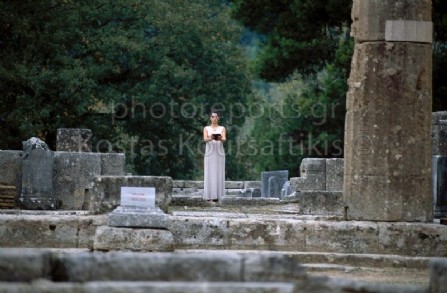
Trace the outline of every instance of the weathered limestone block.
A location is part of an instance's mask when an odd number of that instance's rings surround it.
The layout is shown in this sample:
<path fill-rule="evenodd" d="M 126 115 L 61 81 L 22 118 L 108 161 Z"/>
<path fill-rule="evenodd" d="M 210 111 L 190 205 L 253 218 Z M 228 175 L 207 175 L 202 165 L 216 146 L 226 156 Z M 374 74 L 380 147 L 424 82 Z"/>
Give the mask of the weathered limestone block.
<path fill-rule="evenodd" d="M 434 217 L 442 219 L 443 217 L 447 217 L 447 193 L 445 192 L 447 187 L 447 156 L 441 156 L 437 155 L 432 157 L 432 161 L 433 197 L 433 201 Z"/>
<path fill-rule="evenodd" d="M 388 1 L 384 2 L 383 0 L 354 0 L 352 10 L 352 21 L 351 34 L 357 42 L 378 41 L 384 41 L 385 39 L 386 21 L 391 20 L 427 21 L 431 21 L 431 0 L 402 0 Z"/>
<path fill-rule="evenodd" d="M 41 248 L 92 248 L 96 227 L 102 225 L 107 225 L 107 219 L 103 216 L 90 216 L 75 214 L 61 214 L 57 211 L 52 211 L 50 215 L 47 210 L 46 214 L 14 215 L 2 215 L 0 223 L 0 247 L 18 247 Z"/>
<path fill-rule="evenodd" d="M 342 191 L 343 189 L 343 182 L 344 164 L 344 160 L 341 158 L 335 158 L 331 159 L 326 159 L 326 190 L 329 191 Z"/>
<path fill-rule="evenodd" d="M 204 187 L 204 182 L 202 181 L 194 181 L 186 180 L 188 181 L 184 181 L 184 188 L 190 188 L 203 189 Z"/>
<path fill-rule="evenodd" d="M 276 204 L 281 204 L 281 202 L 279 198 L 274 198 L 252 197 L 243 197 L 240 196 L 236 197 L 225 197 L 221 199 L 221 205 L 224 206 L 241 206 L 245 205 L 252 206 L 262 206 Z"/>
<path fill-rule="evenodd" d="M 225 188 L 228 189 L 243 189 L 244 187 L 244 182 L 242 181 L 225 181 Z"/>
<path fill-rule="evenodd" d="M 313 190 L 326 190 L 326 159 L 307 158 L 302 160 L 300 167 L 300 177 L 295 177 L 290 179 L 290 183 L 292 187 L 297 191 L 304 190 L 302 191 Z"/>
<path fill-rule="evenodd" d="M 122 176 L 126 174 L 124 174 L 125 164 L 125 154 L 123 153 L 99 153 L 101 160 L 101 175 L 108 176 Z"/>
<path fill-rule="evenodd" d="M 242 188 L 246 189 L 251 188 L 256 189 L 260 189 L 261 187 L 261 181 L 244 181 L 244 187 Z"/>
<path fill-rule="evenodd" d="M 447 111 L 443 111 L 441 112 L 433 112 L 432 115 L 431 133 L 432 149 L 432 156 L 438 155 L 443 156 L 447 156 Z"/>
<path fill-rule="evenodd" d="M 6 150 L 0 150 L 0 166 L 2 166 L 2 169 L 0 173 L 0 184 L 12 186 L 17 186 L 18 179 L 21 175 L 22 151 Z"/>
<path fill-rule="evenodd" d="M 429 223 L 390 223 L 380 222 L 378 225 L 378 243 L 380 251 L 393 251 L 397 254 L 405 255 L 418 256 L 430 255 L 435 256 L 447 256 L 447 246 L 444 244 L 447 240 L 447 227 L 440 225 L 436 225 Z"/>
<path fill-rule="evenodd" d="M 431 262 L 430 267 L 430 283 L 428 292 L 431 293 L 440 293 L 447 292 L 447 261 L 444 257 L 443 259 L 439 258 L 440 259 L 435 259 Z"/>
<path fill-rule="evenodd" d="M 162 229 L 149 229 L 121 228 L 106 226 L 97 227 L 93 249 L 96 250 L 119 250 L 142 251 L 174 251 L 174 240 L 172 232 Z"/>
<path fill-rule="evenodd" d="M 93 186 L 93 181 L 96 176 L 105 175 L 123 175 L 124 171 L 125 155 L 120 153 L 98 153 L 76 152 L 55 152 L 54 169 L 55 169 L 53 183 L 54 181 L 54 188 L 58 203 L 58 208 L 65 210 L 73 210 L 88 209 L 90 200 L 90 190 Z"/>
<path fill-rule="evenodd" d="M 177 217 L 172 218 L 167 229 L 173 233 L 176 248 L 182 248 L 195 249 L 206 248 L 208 249 L 214 247 L 227 248 L 228 242 L 228 221 L 224 219 L 208 217 L 207 218 L 189 217 Z"/>
<path fill-rule="evenodd" d="M 58 208 L 65 210 L 79 210 L 88 208 L 90 199 L 89 196 L 89 191 L 93 185 L 93 179 L 97 176 L 101 175 L 101 157 L 99 153 L 64 152 L 55 152 L 55 160 L 54 187 L 58 203 Z"/>
<path fill-rule="evenodd" d="M 61 129 L 57 129 L 56 146 L 56 151 L 77 152 L 92 152 L 92 144 L 90 140 L 92 136 L 92 131 L 89 129 L 64 128 L 63 128 L 59 128 Z"/>
<path fill-rule="evenodd" d="M 409 42 L 432 43 L 433 41 L 433 23 L 430 21 L 399 20 L 386 20 L 385 41 L 390 42 Z"/>
<path fill-rule="evenodd" d="M 31 149 L 26 150 L 27 155 L 22 158 L 21 192 L 18 201 L 19 206 L 25 209 L 56 209 L 56 200 L 53 189 L 53 166 L 54 156 L 53 152 L 46 149 L 32 147 Z"/>
<path fill-rule="evenodd" d="M 184 188 L 185 186 L 185 181 L 183 180 L 173 180 L 173 188 Z"/>
<path fill-rule="evenodd" d="M 342 221 L 338 222 L 314 221 L 307 221 L 301 226 L 305 231 L 305 239 L 306 251 L 316 251 L 348 253 L 393 253 L 392 250 L 380 250 L 378 243 L 378 228 L 376 224 L 372 222 L 356 222 L 354 225 L 350 222 Z"/>
<path fill-rule="evenodd" d="M 168 208 L 172 198 L 172 191 L 173 181 L 171 177 L 161 176 L 98 176 L 94 178 L 93 185 L 90 195 L 90 205 L 89 209 L 91 213 L 96 214 L 110 212 L 120 205 L 121 187 L 155 187 L 156 191 L 156 205 L 167 214 Z"/>
<path fill-rule="evenodd" d="M 430 138 L 431 116 L 431 76 L 432 72 L 431 61 L 431 44 L 407 43 L 366 42 L 356 44 L 354 53 L 347 97 L 347 108 L 345 130 L 344 193 L 348 219 L 387 221 L 431 221 L 433 216 L 431 186 L 431 149 Z"/>
<path fill-rule="evenodd" d="M 301 214 L 312 215 L 333 215 L 342 216 L 344 212 L 344 206 L 342 198 L 343 198 L 342 192 L 330 191 L 302 191 L 296 193 L 294 197 L 294 201 L 299 203 L 299 211 Z"/>
<path fill-rule="evenodd" d="M 306 228 L 299 224 L 301 222 L 294 220 L 279 220 L 247 219 L 230 219 L 228 222 L 228 240 L 231 245 L 232 249 L 249 249 L 272 250 L 278 250 L 281 246 L 281 250 L 289 250 L 302 251 L 306 250 Z"/>
<path fill-rule="evenodd" d="M 159 207 L 152 207 L 146 208 L 120 205 L 109 214 L 109 218 L 108 223 L 109 226 L 118 227 L 149 228 L 164 229 L 169 225 L 169 217 L 164 213 L 163 213 Z"/>

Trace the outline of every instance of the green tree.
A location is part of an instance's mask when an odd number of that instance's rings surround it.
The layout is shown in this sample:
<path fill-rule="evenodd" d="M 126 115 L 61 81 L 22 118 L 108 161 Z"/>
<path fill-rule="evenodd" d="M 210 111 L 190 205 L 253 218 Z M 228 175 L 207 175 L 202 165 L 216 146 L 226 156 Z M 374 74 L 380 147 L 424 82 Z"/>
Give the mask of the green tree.
<path fill-rule="evenodd" d="M 227 4 L 218 0 L 157 0 L 75 1 L 71 0 L 11 1 L 2 0 L 0 15 L 0 87 L 1 92 L 0 119 L 3 137 L 0 148 L 20 149 L 22 140 L 38 135 L 54 149 L 56 129 L 62 127 L 91 128 L 95 136 L 93 140 L 94 151 L 119 151 L 126 152 L 130 170 L 140 174 L 169 175 L 175 178 L 190 178 L 201 173 L 201 131 L 207 120 L 207 113 L 210 107 L 219 108 L 225 114 L 233 103 L 245 104 L 250 88 L 243 51 L 237 44 L 241 30 L 229 17 Z M 237 125 L 243 121 L 243 117 L 233 118 L 230 123 Z"/>
<path fill-rule="evenodd" d="M 263 104 L 265 108 L 274 109 L 254 120 L 252 136 L 257 138 L 252 144 L 258 151 L 251 175 L 264 170 L 288 169 L 291 176 L 298 176 L 300 161 L 306 157 L 341 157 L 343 153 L 343 138 L 345 107 L 345 99 L 351 59 L 353 51 L 353 42 L 349 36 L 351 0 L 321 0 L 317 1 L 297 0 L 269 2 L 268 9 L 260 8 L 265 1 L 257 0 L 235 0 L 233 8 L 234 16 L 251 29 L 266 34 L 267 41 L 262 45 L 253 65 L 259 78 L 276 83 L 272 91 L 258 97 L 258 102 Z"/>
<path fill-rule="evenodd" d="M 272 81 L 280 81 L 296 71 L 304 75 L 316 73 L 324 67 L 327 62 L 331 62 L 338 46 L 339 35 L 343 33 L 350 20 L 351 4 L 352 0 L 286 0 L 278 1 L 256 0 L 233 0 L 232 15 L 250 29 L 265 34 L 268 40 L 261 46 L 260 52 L 254 64 L 255 71 L 261 79 Z"/>
<path fill-rule="evenodd" d="M 308 157 L 343 157 L 343 144 L 345 104 L 345 96 L 347 89 L 346 79 L 349 72 L 343 67 L 338 67 L 333 64 L 329 64 L 315 76 L 305 78 L 296 73 L 290 76 L 287 80 L 277 84 L 265 94 L 258 95 L 258 101 L 265 110 L 264 115 L 255 118 L 251 137 L 257 137 L 249 142 L 257 152 L 251 151 L 255 154 L 253 171 L 250 176 L 254 176 L 262 170 L 288 169 L 290 176 L 299 176 L 299 166 L 302 159 Z M 335 63 L 344 61 L 339 59 L 345 59 L 345 54 L 349 54 L 352 47 L 351 41 L 346 41 L 336 53 L 337 58 Z"/>

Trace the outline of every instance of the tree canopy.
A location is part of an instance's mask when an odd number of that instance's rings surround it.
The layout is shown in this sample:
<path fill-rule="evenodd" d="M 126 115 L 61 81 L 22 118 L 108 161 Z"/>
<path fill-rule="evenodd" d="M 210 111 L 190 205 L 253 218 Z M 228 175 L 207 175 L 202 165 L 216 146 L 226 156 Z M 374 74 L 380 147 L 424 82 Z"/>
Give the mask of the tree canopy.
<path fill-rule="evenodd" d="M 271 81 L 280 81 L 296 71 L 303 74 L 315 73 L 322 69 L 327 62 L 331 62 L 338 46 L 339 35 L 346 31 L 346 27 L 350 22 L 351 4 L 352 0 L 284 0 L 278 1 L 256 0 L 233 0 L 232 15 L 250 29 L 267 35 L 267 40 L 262 46 L 254 66 L 256 72 L 260 78 Z"/>
<path fill-rule="evenodd" d="M 216 0 L 155 0 L 79 1 L 69 0 L 37 1 L 26 0 L 22 1 L 1 1 L 0 22 L 0 88 L 1 92 L 0 121 L 4 139 L 0 143 L 0 148 L 21 149 L 21 141 L 37 135 L 54 148 L 56 128 L 91 128 L 95 136 L 93 142 L 94 151 L 125 151 L 131 171 L 143 174 L 170 175 L 176 178 L 193 177 L 202 168 L 197 161 L 201 147 L 201 129 L 207 121 L 207 112 L 212 106 L 222 111 L 224 118 L 232 104 L 239 103 L 245 106 L 250 87 L 243 50 L 238 46 L 241 29 L 229 16 L 228 7 L 224 2 Z M 233 117 L 231 123 L 235 125 L 242 123 L 243 117 Z"/>

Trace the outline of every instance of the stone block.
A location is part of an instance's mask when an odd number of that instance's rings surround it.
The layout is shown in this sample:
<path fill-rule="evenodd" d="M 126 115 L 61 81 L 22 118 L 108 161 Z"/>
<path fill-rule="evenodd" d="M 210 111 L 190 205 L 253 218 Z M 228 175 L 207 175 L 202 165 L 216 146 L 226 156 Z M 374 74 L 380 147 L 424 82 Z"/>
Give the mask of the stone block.
<path fill-rule="evenodd" d="M 350 195 L 349 201 L 345 201 L 347 204 L 346 215 L 349 220 L 401 221 L 418 221 L 423 222 L 432 221 L 433 217 L 433 203 L 431 178 L 419 176 L 367 176 L 357 175 L 355 176 L 346 176 L 344 184 L 349 185 Z M 355 198 L 351 195 L 358 195 Z M 346 191 L 344 195 L 346 198 Z"/>
<path fill-rule="evenodd" d="M 0 247 L 18 247 L 41 248 L 92 248 L 96 227 L 102 225 L 107 225 L 106 218 L 102 216 L 80 216 L 77 213 L 61 215 L 56 211 L 47 211 L 38 215 L 37 211 L 31 211 L 36 213 L 30 214 L 8 215 L 2 215 L 0 223 Z"/>
<path fill-rule="evenodd" d="M 186 188 L 190 188 L 203 189 L 204 187 L 204 182 L 202 181 L 195 181 L 185 180 L 184 183 L 184 187 Z"/>
<path fill-rule="evenodd" d="M 49 251 L 43 251 L 32 249 L 2 248 L 0 251 L 0 282 L 29 282 L 33 280 L 43 278 L 50 279 L 51 269 L 50 263 L 51 259 L 51 255 Z"/>
<path fill-rule="evenodd" d="M 240 197 L 245 196 L 245 191 L 241 189 L 226 189 L 225 192 L 225 197 Z"/>
<path fill-rule="evenodd" d="M 25 209 L 56 209 L 56 200 L 53 189 L 53 167 L 54 155 L 52 151 L 39 148 L 32 148 L 28 153 L 27 157 L 22 158 L 22 167 L 21 192 L 18 199 L 19 206 Z"/>
<path fill-rule="evenodd" d="M 181 189 L 185 187 L 185 181 L 183 180 L 173 180 L 173 188 L 179 188 Z"/>
<path fill-rule="evenodd" d="M 108 176 L 122 176 L 126 174 L 124 174 L 125 164 L 125 154 L 123 153 L 99 153 L 101 160 L 101 175 Z"/>
<path fill-rule="evenodd" d="M 162 212 L 160 208 L 156 207 L 152 208 L 145 208 L 129 207 L 121 205 L 111 212 L 109 215 L 108 225 L 115 227 L 129 227 L 150 228 L 154 228 L 163 229 L 167 227 L 169 222 L 168 216 Z"/>
<path fill-rule="evenodd" d="M 244 187 L 242 188 L 246 189 L 251 188 L 257 189 L 261 189 L 261 181 L 244 181 Z"/>
<path fill-rule="evenodd" d="M 243 189 L 244 187 L 244 182 L 242 181 L 225 181 L 225 188 L 228 189 Z"/>
<path fill-rule="evenodd" d="M 447 240 L 447 227 L 441 225 L 437 225 L 426 223 L 410 223 L 398 222 L 392 223 L 378 222 L 378 240 L 379 250 L 387 253 L 414 256 L 447 256 L 447 246 L 444 244 Z"/>
<path fill-rule="evenodd" d="M 109 212 L 118 207 L 120 203 L 121 187 L 127 186 L 128 187 L 155 187 L 156 191 L 156 205 L 167 214 L 172 195 L 172 178 L 164 176 L 96 176 L 93 181 L 93 186 L 90 195 L 90 207 L 89 209 L 91 213 L 96 214 Z"/>
<path fill-rule="evenodd" d="M 310 174 L 325 174 L 326 170 L 326 159 L 314 158 L 305 158 L 300 165 L 300 175 L 301 177 L 305 177 Z"/>
<path fill-rule="evenodd" d="M 203 198 L 203 196 L 190 196 L 178 195 L 174 195 L 173 197 L 172 195 L 172 200 L 170 205 L 175 206 L 188 206 L 203 207 L 207 207 L 211 205 L 210 203 Z"/>
<path fill-rule="evenodd" d="M 447 111 L 439 111 L 437 112 L 432 112 L 432 125 L 440 124 L 439 123 L 439 121 L 442 120 L 447 120 Z"/>
<path fill-rule="evenodd" d="M 342 216 L 344 213 L 344 204 L 342 199 L 343 195 L 341 191 L 302 191 L 295 194 L 294 200 L 299 203 L 299 213 L 309 215 L 333 215 Z"/>
<path fill-rule="evenodd" d="M 273 293 L 292 293 L 297 292 L 293 283 L 279 282 L 206 282 L 202 281 L 192 282 L 191 281 L 185 282 L 122 282 L 109 281 L 78 283 L 62 283 L 43 280 L 30 283 L 6 283 L 2 284 L 3 292 L 38 293 L 78 293 L 82 292 L 97 293 L 105 293 L 110 292 L 117 293 L 140 292 L 173 293 L 171 292 L 194 293 L 203 293 L 207 292 L 220 293 Z M 326 291 L 322 291 L 320 284 L 318 284 L 318 291 L 310 291 L 321 293 L 333 293 L 334 284 L 326 288 Z M 309 288 L 309 284 L 305 283 L 303 291 Z M 391 293 L 411 293 L 409 292 L 398 292 L 394 291 Z M 373 293 L 374 291 L 366 291 L 363 293 Z M 301 292 L 311 292 L 307 290 Z"/>
<path fill-rule="evenodd" d="M 428 293 L 440 293 L 447 292 L 447 260 L 444 258 L 437 258 L 439 259 L 434 259 L 430 264 L 430 280 Z"/>
<path fill-rule="evenodd" d="M 92 143 L 90 140 L 92 136 L 92 131 L 89 129 L 64 128 L 63 128 L 59 128 L 61 129 L 57 129 L 56 146 L 56 151 L 77 152 L 92 152 Z"/>
<path fill-rule="evenodd" d="M 261 172 L 261 196 L 268 198 L 272 197 L 281 198 L 281 190 L 284 185 L 288 180 L 288 170 L 276 170 L 278 171 L 273 171 Z"/>
<path fill-rule="evenodd" d="M 344 164 L 344 160 L 341 158 L 335 158 L 331 159 L 326 159 L 326 190 L 329 191 L 342 191 L 343 189 L 343 182 Z"/>
<path fill-rule="evenodd" d="M 228 282 L 241 280 L 242 261 L 241 260 L 242 256 L 235 253 L 226 253 L 222 252 L 218 255 L 205 253 L 181 253 L 177 254 L 158 252 L 149 253 L 137 252 L 111 252 L 106 254 L 102 253 L 80 253 L 75 255 L 69 254 L 60 255 L 58 259 L 59 270 L 58 281 L 69 282 L 112 281 L 206 281 L 210 282 L 224 280 Z"/>
<path fill-rule="evenodd" d="M 385 29 L 385 41 L 390 42 L 408 42 L 433 43 L 433 23 L 430 21 L 423 21 L 401 20 L 386 20 Z"/>
<path fill-rule="evenodd" d="M 434 156 L 436 155 L 447 156 L 447 111 L 440 112 L 433 112 L 432 115 L 431 133 L 432 149 L 432 155 Z"/>
<path fill-rule="evenodd" d="M 94 250 L 106 250 L 104 251 L 117 250 L 144 251 L 174 251 L 174 240 L 173 235 L 170 231 L 162 229 L 142 229 L 102 226 L 97 228 L 93 246 Z"/>
<path fill-rule="evenodd" d="M 306 238 L 307 232 L 301 224 L 300 226 L 300 221 L 292 220 L 275 220 L 271 219 L 267 220 L 263 219 L 228 219 L 228 240 L 231 245 L 231 249 L 275 250 L 292 251 L 306 251 Z"/>
<path fill-rule="evenodd" d="M 306 221 L 301 227 L 305 232 L 305 243 L 306 251 L 313 251 L 347 253 L 356 253 L 360 254 L 365 253 L 392 253 L 388 251 L 380 249 L 378 241 L 378 231 L 377 224 L 373 222 L 355 222 L 355 223 L 344 221 L 337 222 L 325 221 Z"/>
<path fill-rule="evenodd" d="M 300 177 L 294 177 L 290 179 L 290 183 L 292 188 L 296 191 L 306 191 L 311 190 L 315 191 L 320 190 L 326 190 L 326 159 L 308 158 L 302 160 L 300 167 Z"/>
<path fill-rule="evenodd" d="M 101 175 L 101 167 L 102 161 L 100 153 L 65 152 L 55 152 L 55 158 L 54 162 L 55 166 L 54 179 L 53 178 L 55 192 L 59 209 L 68 210 L 75 210 L 88 209 L 90 202 L 89 193 L 93 186 L 93 181 L 95 177 Z"/>
<path fill-rule="evenodd" d="M 433 200 L 434 218 L 440 218 L 447 217 L 447 156 L 433 156 L 432 159 L 432 172 L 433 194 Z"/>
<path fill-rule="evenodd" d="M 431 0 L 398 0 L 389 2 L 385 2 L 381 0 L 354 0 L 352 10 L 352 20 L 351 35 L 355 38 L 356 42 L 379 41 L 385 41 L 386 21 L 391 20 L 425 21 L 431 21 Z"/>
<path fill-rule="evenodd" d="M 2 166 L 2 169 L 0 173 L 0 184 L 18 187 L 21 183 L 18 182 L 21 175 L 22 163 L 22 151 L 4 150 L 0 150 L 0 166 Z"/>
<path fill-rule="evenodd" d="M 228 248 L 229 243 L 228 236 L 228 222 L 226 219 L 209 217 L 204 218 L 192 217 L 179 217 L 171 218 L 168 230 L 172 232 L 174 236 L 175 244 L 176 249 L 201 249 L 224 248 Z"/>
<path fill-rule="evenodd" d="M 275 204 L 281 204 L 281 202 L 279 198 L 268 198 L 260 197 L 256 198 L 250 197 L 244 197 L 238 196 L 240 197 L 225 197 L 221 199 L 221 205 L 224 206 L 242 206 L 246 205 L 251 206 L 263 206 Z"/>

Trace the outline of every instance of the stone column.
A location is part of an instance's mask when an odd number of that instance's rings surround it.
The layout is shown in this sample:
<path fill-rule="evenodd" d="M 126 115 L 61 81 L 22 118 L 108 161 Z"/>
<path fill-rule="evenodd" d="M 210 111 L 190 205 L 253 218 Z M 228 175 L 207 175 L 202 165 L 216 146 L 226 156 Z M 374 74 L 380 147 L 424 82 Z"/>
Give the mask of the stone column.
<path fill-rule="evenodd" d="M 373 0 L 354 0 L 352 12 L 352 34 L 355 40 L 355 49 L 352 61 L 347 98 L 347 108 L 345 128 L 345 150 L 344 191 L 345 211 L 347 219 L 381 221 L 431 221 L 433 217 L 431 179 L 431 146 L 430 137 L 432 97 L 432 45 L 431 0 L 397 0 L 393 1 Z"/>

